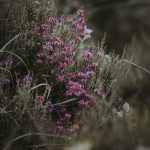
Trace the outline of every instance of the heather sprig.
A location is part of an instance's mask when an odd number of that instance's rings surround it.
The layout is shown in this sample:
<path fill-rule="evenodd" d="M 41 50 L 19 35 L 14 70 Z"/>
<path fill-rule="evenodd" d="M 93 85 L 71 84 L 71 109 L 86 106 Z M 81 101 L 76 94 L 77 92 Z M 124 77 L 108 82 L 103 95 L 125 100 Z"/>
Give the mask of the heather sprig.
<path fill-rule="evenodd" d="M 84 46 L 85 40 L 91 37 L 92 30 L 87 28 L 84 13 L 82 9 L 78 10 L 76 15 L 67 17 L 63 16 L 59 17 L 54 16 L 50 17 L 48 23 L 41 24 L 36 27 L 35 31 L 38 37 L 43 39 L 42 47 L 36 55 L 35 63 L 35 67 L 39 68 L 47 68 L 42 72 L 37 73 L 37 79 L 44 74 L 48 83 L 51 84 L 51 91 L 47 99 L 51 99 L 51 103 L 55 109 L 50 109 L 51 114 L 50 117 L 52 121 L 56 122 L 56 131 L 59 131 L 61 133 L 66 133 L 74 131 L 75 128 L 73 129 L 75 122 L 75 113 L 79 113 L 85 110 L 87 111 L 89 109 L 94 105 L 96 100 L 104 98 L 107 94 L 107 93 L 103 79 L 101 77 L 105 75 L 105 66 L 104 62 L 106 61 L 102 46 L 100 49 L 94 46 L 88 47 Z M 76 101 L 55 107 L 56 103 L 63 103 L 66 99 L 76 98 Z M 43 106 L 49 104 L 44 100 L 42 99 Z M 61 113 L 63 107 L 65 107 L 65 113 Z M 41 92 L 38 97 L 42 97 L 40 95 L 44 94 Z M 58 124 L 57 122 L 62 122 Z M 40 80 L 37 81 L 40 82 Z"/>

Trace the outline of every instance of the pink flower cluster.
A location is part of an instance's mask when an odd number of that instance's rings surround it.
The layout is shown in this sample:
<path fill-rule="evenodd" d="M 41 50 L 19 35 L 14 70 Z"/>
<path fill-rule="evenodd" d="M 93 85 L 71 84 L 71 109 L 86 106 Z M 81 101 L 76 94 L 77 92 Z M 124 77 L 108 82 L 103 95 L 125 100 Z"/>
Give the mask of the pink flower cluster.
<path fill-rule="evenodd" d="M 90 107 L 92 102 L 90 100 L 84 99 L 82 101 L 81 99 L 78 103 L 80 107 L 85 108 L 83 107 L 89 108 Z"/>
<path fill-rule="evenodd" d="M 70 17 L 62 17 L 58 18 L 54 16 L 50 18 L 47 24 L 43 24 L 37 27 L 36 30 L 37 35 L 45 42 L 41 46 L 41 50 L 37 53 L 35 61 L 38 67 L 46 68 L 45 72 L 41 72 L 39 79 L 43 74 L 47 74 L 48 77 L 46 82 L 50 82 L 52 86 L 51 89 L 50 99 L 52 99 L 51 103 L 47 103 L 49 108 L 50 112 L 56 112 L 52 114 L 52 118 L 56 123 L 56 130 L 60 133 L 71 133 L 75 131 L 79 128 L 79 125 L 74 122 L 74 112 L 71 110 L 77 111 L 81 111 L 85 109 L 89 109 L 93 104 L 97 96 L 101 94 L 100 90 L 93 87 L 89 89 L 89 85 L 96 76 L 96 68 L 99 67 L 97 62 L 93 59 L 94 53 L 94 48 L 88 49 L 80 58 L 79 54 L 81 50 L 79 46 L 81 42 L 90 37 L 92 30 L 87 28 L 84 15 L 84 11 L 80 8 L 74 18 L 69 16 Z M 67 104 L 60 105 L 55 108 L 56 105 L 52 105 L 55 104 L 60 103 L 66 100 L 71 98 L 75 98 L 78 100 L 73 102 L 74 105 L 70 106 Z M 40 96 L 36 98 L 39 101 L 44 100 Z M 55 109 L 51 109 L 54 107 Z"/>
<path fill-rule="evenodd" d="M 87 92 L 84 90 L 84 86 L 83 85 L 73 81 L 69 81 L 66 86 L 67 90 L 66 91 L 66 96 L 78 96 L 76 97 L 81 96 Z"/>

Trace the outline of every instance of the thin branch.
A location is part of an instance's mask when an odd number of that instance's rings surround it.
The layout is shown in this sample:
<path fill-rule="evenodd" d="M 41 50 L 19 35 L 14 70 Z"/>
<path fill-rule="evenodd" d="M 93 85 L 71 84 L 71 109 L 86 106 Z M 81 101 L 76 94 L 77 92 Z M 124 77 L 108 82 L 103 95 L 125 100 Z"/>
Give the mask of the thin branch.
<path fill-rule="evenodd" d="M 143 67 L 136 64 L 132 62 L 127 60 L 123 60 L 123 61 L 128 63 L 134 66 L 135 66 L 140 69 L 148 73 L 149 75 L 150 73 L 150 71 Z"/>
<path fill-rule="evenodd" d="M 15 36 L 8 42 L 1 48 L 0 52 L 1 52 L 13 41 L 20 36 L 18 35 Z"/>
<path fill-rule="evenodd" d="M 48 86 L 48 84 L 46 83 L 41 83 L 43 84 L 39 84 L 31 88 L 30 91 L 31 91 L 39 87 L 44 86 Z"/>
<path fill-rule="evenodd" d="M 71 98 L 73 99 L 66 100 L 66 101 L 54 104 L 52 105 L 54 106 L 58 106 L 72 102 L 77 100 L 77 98 Z"/>

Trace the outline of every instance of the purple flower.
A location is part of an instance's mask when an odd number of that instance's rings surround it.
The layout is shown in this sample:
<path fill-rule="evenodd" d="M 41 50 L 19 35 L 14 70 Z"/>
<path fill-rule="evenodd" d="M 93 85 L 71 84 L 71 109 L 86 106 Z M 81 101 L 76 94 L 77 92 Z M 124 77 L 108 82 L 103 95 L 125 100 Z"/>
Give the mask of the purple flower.
<path fill-rule="evenodd" d="M 103 95 L 104 94 L 103 90 L 99 88 L 95 88 L 94 91 L 95 94 L 99 95 Z"/>
<path fill-rule="evenodd" d="M 79 125 L 77 124 L 73 124 L 75 125 L 71 125 L 68 129 L 68 132 L 71 133 L 73 133 L 79 129 Z"/>
<path fill-rule="evenodd" d="M 91 105 L 91 101 L 87 99 L 88 100 L 85 99 L 83 99 L 79 101 L 78 104 L 79 106 L 85 108 L 89 108 Z"/>
<path fill-rule="evenodd" d="M 17 81 L 20 86 L 22 86 L 31 82 L 32 81 L 32 77 L 28 74 L 23 78 L 17 80 L 19 81 Z"/>
<path fill-rule="evenodd" d="M 50 42 L 46 43 L 44 46 L 43 44 L 43 48 L 49 50 L 47 51 L 52 51 L 53 49 L 53 48 Z"/>
<path fill-rule="evenodd" d="M 32 81 L 32 76 L 28 74 L 29 75 L 26 75 L 23 79 L 23 83 L 30 82 Z"/>
<path fill-rule="evenodd" d="M 80 96 L 86 93 L 82 84 L 72 81 L 70 81 L 68 82 L 66 87 L 67 87 L 66 95 L 69 96 Z"/>
<path fill-rule="evenodd" d="M 55 25 L 57 21 L 57 18 L 53 16 L 54 17 L 50 17 L 49 20 L 49 21 L 51 25 Z"/>
<path fill-rule="evenodd" d="M 64 75 L 59 75 L 58 77 L 58 81 L 62 81 L 61 82 L 65 80 L 65 79 Z"/>
<path fill-rule="evenodd" d="M 45 30 L 48 28 L 48 25 L 46 24 L 42 24 L 41 27 L 44 31 Z"/>
<path fill-rule="evenodd" d="M 5 79 L 4 82 L 5 85 L 10 85 L 11 83 L 10 79 Z"/>
<path fill-rule="evenodd" d="M 60 63 L 59 67 L 62 69 L 65 69 L 67 67 L 67 63 L 65 62 L 61 63 Z"/>
<path fill-rule="evenodd" d="M 65 21 L 63 16 L 61 16 L 58 21 L 60 23 L 63 25 Z"/>
<path fill-rule="evenodd" d="M 91 70 L 90 69 L 89 67 L 88 67 L 86 67 L 84 71 L 85 73 Z"/>
<path fill-rule="evenodd" d="M 48 101 L 47 104 L 47 108 L 48 112 L 52 112 L 53 111 L 53 107 L 54 107 L 52 103 L 50 102 L 52 101 Z"/>
<path fill-rule="evenodd" d="M 43 102 L 44 100 L 44 96 L 39 95 L 36 97 L 36 101 L 39 102 Z"/>
<path fill-rule="evenodd" d="M 88 51 L 92 53 L 94 52 L 94 49 L 92 48 L 91 47 Z"/>
<path fill-rule="evenodd" d="M 12 65 L 13 61 L 10 59 L 8 59 L 4 61 L 4 64 L 7 66 Z"/>
<path fill-rule="evenodd" d="M 72 23 L 73 21 L 74 20 L 70 17 L 67 17 L 66 21 L 69 23 Z"/>
<path fill-rule="evenodd" d="M 77 12 L 78 15 L 83 17 L 84 15 L 84 10 L 83 9 L 79 9 Z"/>
<path fill-rule="evenodd" d="M 13 101 L 17 100 L 19 96 L 18 95 L 14 95 L 12 98 L 12 102 Z"/>
<path fill-rule="evenodd" d="M 48 25 L 46 24 L 41 24 L 41 25 L 36 27 L 35 31 L 39 36 L 43 36 L 47 35 L 46 29 L 47 30 L 48 29 Z"/>
<path fill-rule="evenodd" d="M 83 59 L 86 61 L 90 59 L 93 55 L 93 53 L 89 51 L 85 52 L 83 55 Z"/>
<path fill-rule="evenodd" d="M 66 113 L 65 116 L 66 119 L 69 120 L 70 120 L 72 116 L 70 115 L 72 114 Z"/>
<path fill-rule="evenodd" d="M 77 26 L 76 27 L 78 32 L 83 32 L 85 28 L 85 26 L 77 24 Z"/>
<path fill-rule="evenodd" d="M 56 45 L 59 46 L 63 46 L 64 44 L 64 42 L 59 38 L 61 37 L 53 37 L 51 43 L 52 41 L 52 43 L 55 47 Z"/>
<path fill-rule="evenodd" d="M 61 134 L 65 132 L 65 130 L 64 126 L 58 126 L 56 127 L 58 132 Z"/>
<path fill-rule="evenodd" d="M 36 62 L 38 64 L 42 64 L 44 62 L 40 59 L 37 59 Z"/>

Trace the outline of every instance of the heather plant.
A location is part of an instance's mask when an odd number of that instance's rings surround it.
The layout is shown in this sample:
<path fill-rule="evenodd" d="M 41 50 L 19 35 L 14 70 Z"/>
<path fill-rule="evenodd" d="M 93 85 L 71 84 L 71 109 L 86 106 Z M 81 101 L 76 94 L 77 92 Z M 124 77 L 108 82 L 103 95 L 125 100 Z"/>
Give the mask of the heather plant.
<path fill-rule="evenodd" d="M 69 134 L 73 132 L 80 127 L 80 117 L 94 105 L 96 104 L 97 107 L 102 104 L 105 108 L 103 101 L 110 91 L 113 78 L 117 68 L 121 70 L 119 66 L 122 62 L 120 64 L 117 57 L 113 57 L 104 54 L 104 40 L 99 48 L 90 45 L 86 46 L 84 43 L 87 39 L 91 37 L 92 30 L 88 29 L 85 22 L 84 11 L 80 8 L 73 17 L 69 16 L 69 17 L 62 16 L 59 18 L 54 16 L 50 17 L 48 23 L 36 27 L 36 32 L 39 37 L 43 39 L 42 47 L 36 55 L 35 64 L 36 70 L 43 68 L 41 71 L 36 74 L 38 84 L 41 84 L 42 78 L 40 77 L 44 77 L 48 86 L 47 93 L 42 91 L 38 92 L 38 99 L 41 99 L 42 103 L 48 105 L 46 110 L 52 113 L 47 119 L 49 118 L 55 121 L 56 132 L 63 134 Z M 77 117 L 77 122 L 74 121 L 77 113 L 79 117 Z"/>
<path fill-rule="evenodd" d="M 3 132 L 2 138 L 7 140 L 11 139 L 11 136 L 18 135 L 21 137 L 12 139 L 5 148 L 5 150 L 14 142 L 23 137 L 34 135 L 42 135 L 41 133 L 25 134 L 30 131 L 33 132 L 44 132 L 48 136 L 60 135 L 60 138 L 63 138 L 63 135 L 74 135 L 84 124 L 83 118 L 91 109 L 95 111 L 98 125 L 103 124 L 103 120 L 112 117 L 112 101 L 108 99 L 116 79 L 123 73 L 126 66 L 117 56 L 105 54 L 105 37 L 98 46 L 88 44 L 88 41 L 93 31 L 87 27 L 83 9 L 79 9 L 73 16 L 68 16 L 62 15 L 60 18 L 55 15 L 51 15 L 47 22 L 42 20 L 36 24 L 33 29 L 30 25 L 30 30 L 26 30 L 28 34 L 32 33 L 32 41 L 35 45 L 30 49 L 32 53 L 25 55 L 23 52 L 23 59 L 20 55 L 20 52 L 16 54 L 15 51 L 6 50 L 9 48 L 12 49 L 10 45 L 15 43 L 24 32 L 16 36 L 3 47 L 0 51 L 1 56 L 3 56 L 3 60 L 0 67 L 1 71 L 1 89 L 0 114 L 2 119 L 1 124 L 1 129 L 5 129 L 9 132 L 13 129 L 12 134 L 9 139 L 8 133 Z M 27 47 L 26 42 L 31 39 L 27 36 L 24 41 L 22 37 L 21 40 Z"/>

